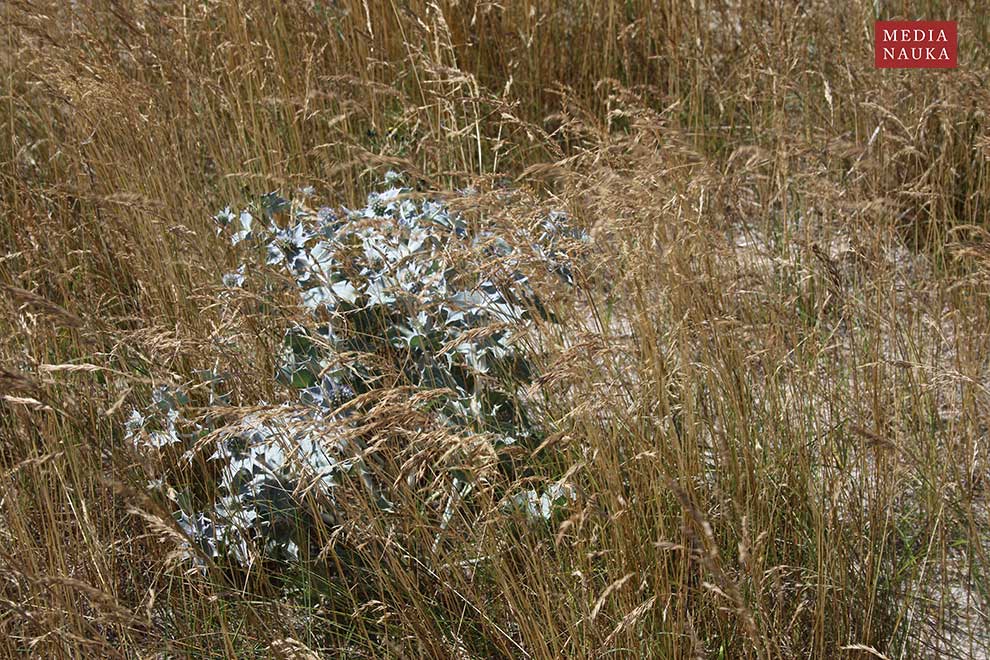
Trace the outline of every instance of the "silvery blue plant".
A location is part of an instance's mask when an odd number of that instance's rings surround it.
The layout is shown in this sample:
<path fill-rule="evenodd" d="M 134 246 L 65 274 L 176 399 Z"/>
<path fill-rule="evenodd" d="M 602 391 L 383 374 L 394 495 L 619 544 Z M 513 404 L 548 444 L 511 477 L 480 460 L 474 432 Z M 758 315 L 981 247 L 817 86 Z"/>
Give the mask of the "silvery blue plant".
<path fill-rule="evenodd" d="M 279 271 L 291 280 L 308 319 L 285 330 L 274 378 L 296 394 L 298 404 L 282 404 L 213 430 L 179 422 L 184 394 L 161 388 L 146 415 L 135 411 L 127 424 L 128 436 L 139 446 L 158 448 L 173 444 L 189 444 L 178 427 L 193 428 L 195 437 L 213 439 L 211 459 L 221 465 L 216 502 L 210 510 L 196 511 L 188 504 L 175 513 L 179 525 L 207 556 L 249 563 L 253 549 L 270 558 L 297 560 L 306 537 L 298 531 L 316 523 L 314 511 L 331 527 L 340 520 L 334 494 L 344 478 L 358 478 L 383 516 L 394 508 L 366 461 L 360 439 L 346 432 L 359 397 L 397 379 L 415 390 L 432 392 L 428 411 L 431 421 L 459 436 L 484 435 L 498 449 L 539 439 L 542 430 L 532 421 L 520 388 L 532 378 L 533 367 L 524 340 L 533 315 L 545 313 L 526 276 L 520 271 L 518 250 L 490 231 L 473 231 L 441 201 L 415 196 L 396 173 L 387 174 L 384 190 L 371 193 L 361 209 L 310 208 L 311 189 L 292 202 L 272 192 L 250 207 L 235 211 L 228 207 L 214 217 L 218 233 L 247 258 L 236 270 L 223 276 L 224 287 L 236 290 L 257 277 L 261 286 L 277 287 Z M 561 240 L 587 240 L 562 213 L 550 214 L 529 247 L 546 268 L 568 283 L 574 275 Z M 540 494 L 528 491 L 507 496 L 506 505 L 536 520 L 549 520 L 551 510 L 574 498 L 570 488 L 556 483 Z M 452 469 L 442 527 L 450 521 L 451 507 L 471 489 L 471 476 L 462 468 Z M 223 378 L 212 372 L 205 377 L 211 399 L 226 403 L 220 391 Z M 468 254 L 498 263 L 498 271 L 484 272 Z"/>

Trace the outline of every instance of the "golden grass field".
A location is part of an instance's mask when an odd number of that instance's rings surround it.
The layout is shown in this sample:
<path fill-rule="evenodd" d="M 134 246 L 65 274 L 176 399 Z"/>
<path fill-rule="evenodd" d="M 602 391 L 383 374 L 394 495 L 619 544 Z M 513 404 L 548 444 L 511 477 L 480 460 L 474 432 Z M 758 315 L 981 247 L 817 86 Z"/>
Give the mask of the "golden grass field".
<path fill-rule="evenodd" d="M 513 1 L 6 0 L 0 11 L 0 656 L 50 658 L 597 657 L 714 658 L 985 658 L 990 654 L 990 455 L 990 12 L 981 0 L 607 0 Z M 186 536 L 170 511 L 169 488 L 208 489 L 209 472 L 164 452 L 139 451 L 124 437 L 127 418 L 163 384 L 193 388 L 183 414 L 208 421 L 197 373 L 221 365 L 231 390 L 224 420 L 294 399 L 271 375 L 284 329 L 307 314 L 295 297 L 221 285 L 239 257 L 210 220 L 221 209 L 311 185 L 322 204 L 360 206 L 389 169 L 405 173 L 420 194 L 461 204 L 473 223 L 522 233 L 552 209 L 564 211 L 587 233 L 570 287 L 534 271 L 533 281 L 555 320 L 532 324 L 525 340 L 537 371 L 525 394 L 545 439 L 512 455 L 525 470 L 507 474 L 489 459 L 471 500 L 440 519 L 443 466 L 491 452 L 483 437 L 424 431 L 422 407 L 397 376 L 365 394 L 366 453 L 396 485 L 395 509 L 384 514 L 354 495 L 345 521 L 316 525 L 317 557 L 299 565 L 190 563 Z M 874 19 L 957 19 L 960 63 L 955 71 L 881 70 L 873 68 Z M 536 527 L 505 514 L 499 498 L 540 478 L 566 478 L 576 493 L 561 516 Z"/>

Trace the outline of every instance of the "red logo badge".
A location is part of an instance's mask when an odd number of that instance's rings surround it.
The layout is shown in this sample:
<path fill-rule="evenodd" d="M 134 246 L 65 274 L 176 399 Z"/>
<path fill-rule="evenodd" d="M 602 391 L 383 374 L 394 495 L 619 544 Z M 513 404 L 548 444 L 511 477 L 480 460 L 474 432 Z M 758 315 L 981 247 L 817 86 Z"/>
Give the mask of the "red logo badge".
<path fill-rule="evenodd" d="M 875 66 L 879 68 L 957 68 L 957 23 L 953 21 L 875 21 Z"/>

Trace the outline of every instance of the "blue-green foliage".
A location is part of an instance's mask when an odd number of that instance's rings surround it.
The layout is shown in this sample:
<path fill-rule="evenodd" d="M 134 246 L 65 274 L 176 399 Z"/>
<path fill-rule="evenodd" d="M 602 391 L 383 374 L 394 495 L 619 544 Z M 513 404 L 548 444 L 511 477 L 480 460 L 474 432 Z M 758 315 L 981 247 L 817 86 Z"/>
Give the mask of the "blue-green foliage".
<path fill-rule="evenodd" d="M 313 523 L 313 510 L 330 526 L 339 520 L 333 494 L 345 475 L 358 476 L 375 504 L 386 513 L 394 508 L 365 461 L 360 438 L 349 432 L 352 416 L 362 412 L 364 394 L 399 385 L 424 394 L 421 412 L 429 424 L 458 436 L 485 436 L 495 448 L 540 440 L 541 429 L 532 422 L 520 390 L 532 377 L 533 365 L 524 341 L 534 315 L 547 315 L 518 264 L 518 250 L 496 235 L 471 229 L 442 202 L 417 197 L 389 172 L 385 191 L 372 193 L 360 210 L 314 208 L 270 193 L 254 206 L 236 212 L 228 208 L 214 216 L 219 231 L 246 259 L 237 270 L 222 277 L 226 288 L 250 286 L 271 290 L 291 280 L 309 319 L 286 329 L 274 378 L 297 394 L 299 404 L 276 406 L 216 430 L 212 460 L 221 464 L 217 498 L 211 510 L 195 511 L 186 503 L 175 515 L 185 531 L 208 555 L 248 562 L 255 548 L 266 557 L 295 559 L 300 553 L 299 529 Z M 161 390 L 147 419 L 136 411 L 128 423 L 128 433 L 137 443 L 160 447 L 184 442 L 176 426 L 183 401 L 175 392 Z M 582 239 L 562 214 L 551 214 L 527 249 L 567 283 L 573 277 L 560 239 Z M 558 485 L 553 497 L 519 494 L 506 502 L 534 518 L 549 518 L 549 509 L 569 499 Z M 470 477 L 460 467 L 450 473 L 454 490 L 470 485 Z M 213 399 L 220 377 L 206 378 Z M 479 268 L 481 261 L 496 267 Z"/>

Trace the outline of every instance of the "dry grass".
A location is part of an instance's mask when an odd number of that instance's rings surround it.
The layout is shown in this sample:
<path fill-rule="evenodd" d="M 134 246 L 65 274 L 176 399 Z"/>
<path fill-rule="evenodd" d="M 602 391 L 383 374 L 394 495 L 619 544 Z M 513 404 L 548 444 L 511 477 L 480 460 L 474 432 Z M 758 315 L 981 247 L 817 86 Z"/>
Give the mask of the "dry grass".
<path fill-rule="evenodd" d="M 61 657 L 599 657 L 986 657 L 990 386 L 990 99 L 987 13 L 979 0 L 751 2 L 747 1 L 385 2 L 148 1 L 11 2 L 0 5 L 0 209 L 0 647 L 4 656 Z M 571 475 L 581 492 L 572 516 L 546 533 L 516 528 L 492 506 L 455 519 L 438 546 L 436 524 L 411 512 L 383 522 L 368 512 L 351 530 L 355 568 L 340 559 L 290 600 L 271 574 L 198 573 L 176 561 L 177 531 L 141 488 L 151 468 L 122 442 L 125 412 L 147 399 L 151 384 L 191 382 L 193 371 L 221 361 L 236 375 L 235 403 L 278 400 L 270 357 L 293 307 L 262 315 L 247 303 L 231 316 L 216 300 L 220 277 L 234 262 L 214 236 L 210 214 L 271 190 L 313 185 L 324 199 L 353 203 L 388 166 L 411 173 L 427 191 L 476 185 L 485 215 L 510 227 L 552 207 L 567 209 L 595 239 L 577 288 L 554 299 L 561 323 L 540 328 L 543 372 L 532 393 L 554 435 L 530 462 Z M 960 27 L 960 68 L 952 72 L 873 70 L 871 21 L 880 17 L 957 19 Z M 375 423 L 402 430 L 406 412 L 384 392 Z M 418 446 L 423 461 L 448 449 L 438 437 Z M 215 339 L 235 335 L 243 349 L 231 352 Z"/>

